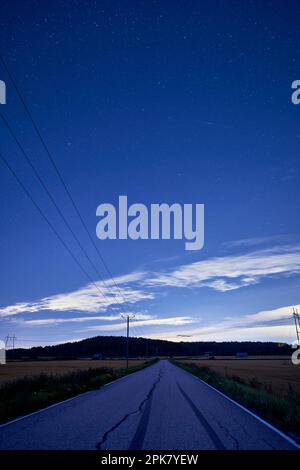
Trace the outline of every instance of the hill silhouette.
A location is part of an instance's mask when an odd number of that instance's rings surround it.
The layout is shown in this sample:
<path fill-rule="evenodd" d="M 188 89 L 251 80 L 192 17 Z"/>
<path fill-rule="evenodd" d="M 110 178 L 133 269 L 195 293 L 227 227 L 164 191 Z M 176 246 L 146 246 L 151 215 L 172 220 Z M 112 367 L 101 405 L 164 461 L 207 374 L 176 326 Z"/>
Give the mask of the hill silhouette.
<path fill-rule="evenodd" d="M 191 342 L 184 341 L 177 342 L 132 337 L 130 340 L 130 357 L 147 356 L 145 357 L 162 356 L 197 356 L 209 351 L 216 355 L 234 355 L 241 352 L 251 355 L 287 355 L 291 354 L 293 350 L 290 345 L 284 343 L 264 342 Z M 68 359 L 82 357 L 90 357 L 97 353 L 101 353 L 106 357 L 121 357 L 125 355 L 126 347 L 126 338 L 121 336 L 97 336 L 79 341 L 49 346 L 41 346 L 29 348 L 18 348 L 7 351 L 7 355 L 8 359 L 18 359 L 22 358 L 33 359 L 50 357 L 60 359 Z"/>

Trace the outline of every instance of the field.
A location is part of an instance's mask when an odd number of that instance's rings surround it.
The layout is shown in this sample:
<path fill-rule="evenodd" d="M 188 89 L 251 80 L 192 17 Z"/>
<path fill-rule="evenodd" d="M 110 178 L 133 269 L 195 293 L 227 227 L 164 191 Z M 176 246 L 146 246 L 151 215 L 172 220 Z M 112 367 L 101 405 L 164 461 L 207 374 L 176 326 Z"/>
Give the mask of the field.
<path fill-rule="evenodd" d="M 14 362 L 1 366 L 1 370 L 3 375 L 3 380 L 0 386 L 0 424 L 21 415 L 27 414 L 46 407 L 50 405 L 89 391 L 97 389 L 106 384 L 153 364 L 156 360 L 140 360 L 130 361 L 129 368 L 125 368 L 125 361 L 116 360 L 96 361 L 87 360 L 83 361 L 78 360 L 76 361 L 62 361 L 36 362 L 26 363 Z M 6 372 L 4 376 L 6 368 L 10 375 Z"/>
<path fill-rule="evenodd" d="M 181 364 L 189 364 L 193 363 L 199 366 L 203 366 L 207 367 L 211 370 L 226 377 L 232 377 L 241 379 L 246 383 L 258 388 L 263 388 L 277 394 L 284 395 L 290 395 L 294 393 L 300 396 L 300 366 L 293 365 L 290 359 L 255 359 L 217 359 L 213 360 L 201 359 L 180 359 Z"/>
<path fill-rule="evenodd" d="M 81 370 L 85 370 L 91 368 L 97 369 L 106 367 L 116 369 L 120 369 L 125 368 L 126 364 L 124 359 L 111 359 L 107 360 L 79 360 L 45 361 L 23 362 L 19 361 L 13 362 L 9 362 L 5 365 L 0 365 L 0 386 L 3 384 L 12 380 L 28 377 L 36 376 L 42 373 L 48 374 L 61 375 L 71 372 Z M 129 361 L 129 366 L 133 367 L 144 364 L 145 360 L 141 359 L 133 359 Z"/>

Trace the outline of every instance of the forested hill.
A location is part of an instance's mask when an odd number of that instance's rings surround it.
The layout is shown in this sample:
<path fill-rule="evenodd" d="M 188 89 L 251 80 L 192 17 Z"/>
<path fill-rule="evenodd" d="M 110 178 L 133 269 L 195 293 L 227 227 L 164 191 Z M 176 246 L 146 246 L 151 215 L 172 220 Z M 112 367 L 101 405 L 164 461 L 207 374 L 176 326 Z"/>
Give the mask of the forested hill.
<path fill-rule="evenodd" d="M 130 357 L 143 356 L 195 356 L 200 355 L 206 352 L 211 352 L 215 355 L 234 355 L 237 353 L 247 353 L 250 355 L 288 355 L 293 351 L 289 345 L 283 343 L 263 342 L 176 342 L 138 338 L 130 338 Z M 117 336 L 99 336 L 78 341 L 51 346 L 35 347 L 28 349 L 16 349 L 7 351 L 8 359 L 15 359 L 25 358 L 32 359 L 43 357 L 60 358 L 66 358 L 89 357 L 97 353 L 101 353 L 107 357 L 119 357 L 125 355 L 126 347 L 126 338 Z"/>

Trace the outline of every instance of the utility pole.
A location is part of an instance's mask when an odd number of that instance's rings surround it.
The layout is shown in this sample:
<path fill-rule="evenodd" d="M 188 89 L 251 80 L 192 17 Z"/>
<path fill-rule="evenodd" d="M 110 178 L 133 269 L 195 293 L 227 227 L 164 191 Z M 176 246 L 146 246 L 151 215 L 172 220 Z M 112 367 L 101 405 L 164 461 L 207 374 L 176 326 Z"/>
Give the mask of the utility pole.
<path fill-rule="evenodd" d="M 129 354 L 129 342 L 130 324 L 130 320 L 134 318 L 136 316 L 133 314 L 128 314 L 124 315 L 121 315 L 123 316 L 121 317 L 126 319 L 126 367 L 128 370 Z"/>
<path fill-rule="evenodd" d="M 297 310 L 298 309 L 293 308 L 293 316 L 295 324 L 297 339 L 297 344 L 300 345 L 299 339 L 300 335 L 300 319 L 299 314 Z"/>

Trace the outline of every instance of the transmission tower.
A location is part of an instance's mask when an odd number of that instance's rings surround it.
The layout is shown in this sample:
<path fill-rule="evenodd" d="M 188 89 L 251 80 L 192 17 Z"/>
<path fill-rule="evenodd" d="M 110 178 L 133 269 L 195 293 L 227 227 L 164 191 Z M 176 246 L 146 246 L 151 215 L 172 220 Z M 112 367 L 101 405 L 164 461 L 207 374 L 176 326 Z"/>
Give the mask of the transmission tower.
<path fill-rule="evenodd" d="M 15 342 L 17 338 L 16 339 L 15 333 L 13 336 L 7 335 L 5 338 L 5 349 L 8 349 L 10 343 L 12 345 L 12 349 L 14 349 L 15 345 Z"/>

